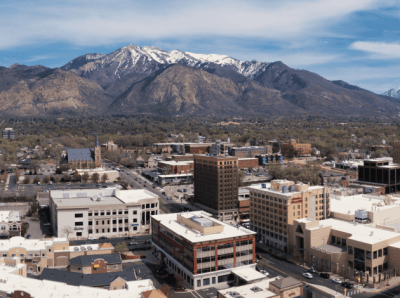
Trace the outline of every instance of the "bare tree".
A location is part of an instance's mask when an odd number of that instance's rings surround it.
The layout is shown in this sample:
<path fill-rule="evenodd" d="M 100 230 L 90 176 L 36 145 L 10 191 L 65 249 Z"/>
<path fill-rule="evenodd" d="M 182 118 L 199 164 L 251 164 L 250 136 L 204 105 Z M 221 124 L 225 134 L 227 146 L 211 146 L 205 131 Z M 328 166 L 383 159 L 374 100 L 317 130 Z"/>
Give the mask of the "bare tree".
<path fill-rule="evenodd" d="M 63 228 L 62 231 L 63 233 L 67 234 L 67 237 L 66 237 L 68 240 L 69 234 L 74 233 L 74 231 L 72 227 L 71 226 L 67 226 Z"/>
<path fill-rule="evenodd" d="M 172 298 L 172 296 L 173 296 L 171 287 L 167 284 L 163 284 L 160 289 L 164 294 L 167 298 Z"/>
<path fill-rule="evenodd" d="M 47 184 L 50 182 L 50 177 L 48 176 L 44 176 L 43 178 L 43 182 Z"/>
<path fill-rule="evenodd" d="M 60 182 L 61 180 L 61 179 L 59 175 L 55 175 L 54 177 L 54 181 L 56 182 Z"/>
<path fill-rule="evenodd" d="M 94 181 L 95 183 L 99 183 L 98 182 L 100 179 L 100 177 L 98 173 L 93 173 L 91 177 L 92 181 Z"/>
<path fill-rule="evenodd" d="M 27 176 L 26 175 L 23 181 L 24 184 L 29 184 L 31 181 L 29 177 Z"/>
<path fill-rule="evenodd" d="M 176 279 L 177 288 L 183 288 L 184 286 L 184 282 L 185 282 L 182 276 L 178 274 L 175 274 L 174 278 Z"/>
<path fill-rule="evenodd" d="M 108 180 L 108 176 L 105 172 L 101 177 L 101 181 L 104 183 Z"/>
<path fill-rule="evenodd" d="M 84 173 L 82 176 L 82 180 L 84 183 L 88 183 L 87 182 L 89 179 L 89 174 L 88 173 Z"/>
<path fill-rule="evenodd" d="M 41 180 L 39 176 L 37 174 L 34 179 L 34 183 L 37 184 L 40 182 L 41 182 Z"/>

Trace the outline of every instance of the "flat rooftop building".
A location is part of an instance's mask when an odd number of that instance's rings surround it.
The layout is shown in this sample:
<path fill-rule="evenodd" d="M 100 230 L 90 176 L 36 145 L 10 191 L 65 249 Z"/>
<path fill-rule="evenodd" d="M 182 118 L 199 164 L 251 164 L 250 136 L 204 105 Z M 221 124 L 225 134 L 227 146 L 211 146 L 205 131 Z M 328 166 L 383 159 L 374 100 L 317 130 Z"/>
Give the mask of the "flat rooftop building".
<path fill-rule="evenodd" d="M 144 232 L 150 228 L 150 216 L 158 214 L 159 210 L 159 204 L 158 197 L 154 194 L 146 190 L 121 190 L 114 188 L 108 188 L 104 189 L 58 190 L 50 190 L 50 208 L 52 225 L 55 234 L 60 237 L 67 237 L 71 239 L 85 239 L 92 236 L 97 237 L 101 236 L 116 237 L 139 234 Z"/>
<path fill-rule="evenodd" d="M 3 238 L 7 238 L 15 236 L 20 236 L 21 234 L 21 215 L 19 211 L 0 211 L 0 239 Z"/>
<path fill-rule="evenodd" d="M 252 230 L 258 233 L 257 240 L 264 244 L 275 248 L 284 252 L 288 251 L 289 226 L 296 219 L 307 217 L 320 220 L 329 217 L 330 213 L 329 195 L 330 190 L 321 186 L 311 186 L 302 183 L 285 180 L 274 180 L 269 183 L 256 184 L 248 187 L 250 191 L 250 225 Z"/>
<path fill-rule="evenodd" d="M 241 274 L 249 274 L 242 271 L 247 268 L 252 275 L 255 270 L 255 233 L 242 227 L 236 227 L 226 224 L 211 217 L 211 215 L 203 211 L 169 214 L 152 216 L 152 241 L 154 251 L 159 258 L 164 260 L 167 266 L 180 275 L 195 289 L 222 286 L 234 282 L 235 271 L 240 269 Z"/>

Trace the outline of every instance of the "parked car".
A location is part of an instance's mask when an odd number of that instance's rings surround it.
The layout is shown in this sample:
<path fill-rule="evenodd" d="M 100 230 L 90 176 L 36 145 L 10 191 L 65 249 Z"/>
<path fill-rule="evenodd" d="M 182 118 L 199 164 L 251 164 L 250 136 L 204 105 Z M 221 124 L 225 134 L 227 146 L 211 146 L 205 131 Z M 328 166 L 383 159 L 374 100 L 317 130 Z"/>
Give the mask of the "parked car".
<path fill-rule="evenodd" d="M 27 234 L 29 235 L 26 235 L 26 239 L 31 239 L 31 235 Z"/>
<path fill-rule="evenodd" d="M 172 197 L 168 197 L 167 200 L 172 200 Z"/>
<path fill-rule="evenodd" d="M 100 187 L 102 188 L 108 188 L 108 186 L 104 185 L 102 186 Z"/>
<path fill-rule="evenodd" d="M 107 239 L 107 237 L 106 236 L 102 236 L 98 238 L 101 240 Z"/>
<path fill-rule="evenodd" d="M 97 187 L 101 187 L 101 183 L 97 183 L 96 185 Z"/>
<path fill-rule="evenodd" d="M 182 189 L 183 192 L 187 192 L 187 189 Z"/>
<path fill-rule="evenodd" d="M 52 224 L 50 223 L 45 223 L 44 226 L 50 226 Z"/>
<path fill-rule="evenodd" d="M 129 240 L 134 239 L 134 236 L 129 236 L 125 237 L 125 240 Z"/>
<path fill-rule="evenodd" d="M 130 245 L 138 245 L 139 243 L 135 241 L 133 241 L 128 244 Z"/>
<path fill-rule="evenodd" d="M 351 289 L 352 289 L 354 285 L 352 284 L 354 283 L 348 282 L 342 282 L 341 285 L 346 288 Z"/>
<path fill-rule="evenodd" d="M 312 277 L 314 276 L 310 273 L 306 272 L 302 274 L 305 278 L 310 279 L 314 278 Z"/>
<path fill-rule="evenodd" d="M 181 189 L 176 190 L 179 192 L 183 192 L 183 190 Z"/>
<path fill-rule="evenodd" d="M 339 284 L 343 283 L 342 282 L 340 279 L 334 278 L 336 279 L 332 279 L 332 282 Z"/>
<path fill-rule="evenodd" d="M 320 273 L 320 275 L 318 275 L 322 278 L 327 279 L 331 278 L 329 277 L 331 276 L 327 273 Z"/>
<path fill-rule="evenodd" d="M 316 273 L 316 270 L 313 268 L 309 268 L 307 271 L 311 273 Z"/>
<path fill-rule="evenodd" d="M 88 240 L 96 240 L 97 238 L 93 236 L 89 237 L 88 236 Z"/>
<path fill-rule="evenodd" d="M 135 181 L 138 181 L 138 178 L 135 178 Z"/>
<path fill-rule="evenodd" d="M 265 276 L 269 276 L 269 274 L 266 270 L 262 270 L 259 272 L 265 275 Z"/>

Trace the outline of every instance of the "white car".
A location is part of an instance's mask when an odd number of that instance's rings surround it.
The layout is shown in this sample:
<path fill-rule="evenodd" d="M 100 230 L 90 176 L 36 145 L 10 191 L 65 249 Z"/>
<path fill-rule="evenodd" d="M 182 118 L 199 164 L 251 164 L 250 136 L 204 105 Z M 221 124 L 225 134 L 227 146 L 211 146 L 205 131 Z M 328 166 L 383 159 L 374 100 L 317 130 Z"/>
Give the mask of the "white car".
<path fill-rule="evenodd" d="M 340 284 L 343 282 L 339 279 L 332 279 L 332 282 L 339 284 Z"/>
<path fill-rule="evenodd" d="M 314 276 L 310 273 L 306 272 L 306 273 L 301 274 L 308 279 L 312 279 L 313 277 Z"/>
<path fill-rule="evenodd" d="M 128 243 L 131 245 L 138 245 L 139 243 L 134 241 L 132 242 Z"/>
<path fill-rule="evenodd" d="M 266 276 L 269 276 L 269 273 L 265 270 L 261 270 L 260 272 Z"/>
<path fill-rule="evenodd" d="M 89 237 L 88 236 L 88 240 L 96 240 L 97 238 L 93 236 Z"/>

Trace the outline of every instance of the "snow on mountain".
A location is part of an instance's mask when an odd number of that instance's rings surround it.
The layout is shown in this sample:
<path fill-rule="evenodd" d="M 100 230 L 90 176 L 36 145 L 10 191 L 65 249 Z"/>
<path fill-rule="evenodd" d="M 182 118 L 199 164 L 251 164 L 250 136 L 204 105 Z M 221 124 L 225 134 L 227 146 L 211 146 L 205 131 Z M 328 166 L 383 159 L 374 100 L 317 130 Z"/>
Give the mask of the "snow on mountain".
<path fill-rule="evenodd" d="M 393 88 L 383 93 L 382 95 L 389 96 L 395 98 L 400 98 L 400 88 Z"/>
<path fill-rule="evenodd" d="M 113 71 L 116 76 L 120 77 L 123 73 L 133 71 L 137 72 L 156 71 L 160 68 L 156 65 L 165 65 L 179 63 L 199 68 L 205 69 L 216 66 L 229 67 L 238 73 L 250 78 L 253 78 L 267 67 L 270 63 L 254 61 L 240 61 L 225 55 L 211 54 L 199 54 L 188 52 L 183 52 L 179 50 L 166 51 L 153 46 L 147 46 L 141 47 L 134 45 L 129 45 L 106 55 L 102 54 L 88 54 L 74 59 L 63 67 L 65 69 L 78 69 L 87 73 L 99 68 L 103 68 L 109 66 L 113 66 Z"/>

